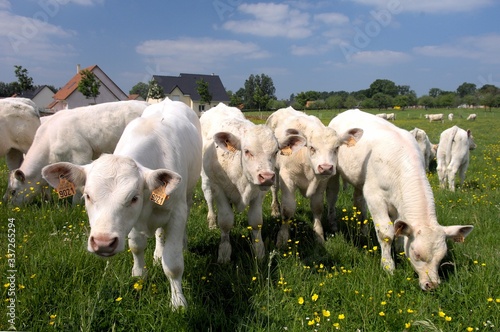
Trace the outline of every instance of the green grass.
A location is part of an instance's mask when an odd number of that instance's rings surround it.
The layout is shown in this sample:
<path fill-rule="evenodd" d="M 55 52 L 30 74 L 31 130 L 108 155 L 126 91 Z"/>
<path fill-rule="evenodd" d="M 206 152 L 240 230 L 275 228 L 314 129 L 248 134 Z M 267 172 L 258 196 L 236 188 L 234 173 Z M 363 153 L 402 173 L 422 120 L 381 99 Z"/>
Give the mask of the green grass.
<path fill-rule="evenodd" d="M 148 276 L 144 281 L 131 277 L 132 255 L 126 251 L 110 259 L 102 259 L 85 251 L 89 227 L 84 206 L 71 207 L 68 202 L 38 203 L 19 209 L 0 204 L 0 267 L 2 282 L 2 299 L 9 299 L 8 218 L 14 218 L 16 247 L 15 268 L 16 330 L 35 331 L 334 331 L 465 331 L 470 327 L 474 331 L 500 331 L 500 233 L 499 228 L 500 206 L 500 143 L 497 129 L 500 125 L 500 111 L 475 110 L 479 118 L 474 122 L 466 122 L 467 110 L 441 110 L 455 113 L 454 125 L 471 129 L 478 147 L 472 154 L 465 184 L 454 193 L 439 189 L 436 172 L 428 174 L 434 192 L 438 219 L 442 225 L 471 224 L 476 227 L 462 244 L 448 242 L 449 252 L 441 267 L 442 283 L 436 291 L 426 293 L 420 290 L 417 276 L 403 256 L 396 252 L 396 272 L 391 276 L 381 270 L 378 244 L 375 238 L 359 237 L 359 226 L 351 217 L 355 214 L 350 197 L 352 191 L 342 192 L 337 206 L 342 232 L 334 237 L 329 235 L 324 247 L 315 243 L 310 221 L 311 217 L 308 202 L 297 196 L 298 206 L 289 248 L 277 251 L 274 245 L 280 222 L 270 217 L 270 193 L 265 200 L 263 235 L 269 254 L 263 262 L 257 262 L 252 255 L 245 214 L 237 214 L 235 227 L 231 234 L 233 249 L 232 262 L 226 266 L 217 264 L 219 230 L 209 230 L 206 221 L 206 208 L 202 193 L 198 187 L 188 226 L 188 248 L 185 254 L 184 292 L 189 306 L 186 310 L 172 311 L 170 307 L 170 287 L 161 267 L 152 265 L 153 241 L 149 244 L 147 255 Z M 395 124 L 405 129 L 420 128 L 426 130 L 432 142 L 437 144 L 440 132 L 452 126 L 451 122 L 430 123 L 423 118 L 424 110 L 397 111 Z M 0 331 L 10 328 L 7 315 L 9 302 L 3 300 L 0 309 Z M 269 113 L 246 114 L 255 122 L 263 122 Z M 315 112 L 326 124 L 337 112 Z M 2 162 L 0 185 L 3 191 L 6 186 L 7 170 Z"/>

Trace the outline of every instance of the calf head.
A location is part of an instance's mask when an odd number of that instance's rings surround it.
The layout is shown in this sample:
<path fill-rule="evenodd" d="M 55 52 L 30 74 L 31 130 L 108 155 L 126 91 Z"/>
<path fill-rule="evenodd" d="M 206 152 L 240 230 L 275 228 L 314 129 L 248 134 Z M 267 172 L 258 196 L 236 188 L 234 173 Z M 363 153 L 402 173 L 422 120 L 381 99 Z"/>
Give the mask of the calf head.
<path fill-rule="evenodd" d="M 466 236 L 473 230 L 473 226 L 446 226 L 436 225 L 431 227 L 427 226 L 420 226 L 414 227 L 403 221 L 399 220 L 394 223 L 396 236 L 405 236 L 404 243 L 405 253 L 418 275 L 420 288 L 425 291 L 431 290 L 437 287 L 440 282 L 438 271 L 441 262 L 447 252 L 446 238 L 450 238 L 457 242 L 463 242 Z"/>
<path fill-rule="evenodd" d="M 40 175 L 34 175 L 34 176 L 25 174 L 21 169 L 16 169 L 10 173 L 6 200 L 9 200 L 14 206 L 19 206 L 30 203 L 33 199 L 35 197 L 41 193 L 43 186 L 47 186 L 45 182 Z"/>
<path fill-rule="evenodd" d="M 473 150 L 476 149 L 477 145 L 475 143 L 470 129 L 467 130 L 467 134 L 468 140 L 469 150 Z"/>
<path fill-rule="evenodd" d="M 126 238 L 133 227 L 142 227 L 139 223 L 145 200 L 149 200 L 151 191 L 160 187 L 167 196 L 177 187 L 181 179 L 179 174 L 165 169 L 151 170 L 139 165 L 132 159 L 126 157 L 111 155 L 103 155 L 92 163 L 82 166 L 64 162 L 57 163 L 44 167 L 42 171 L 43 176 L 51 186 L 57 187 L 61 179 L 65 179 L 80 187 L 84 187 L 83 195 L 91 229 L 88 241 L 88 250 L 100 256 L 111 256 L 124 250 Z"/>
<path fill-rule="evenodd" d="M 305 134 L 308 137 L 307 146 L 306 145 L 309 162 L 315 174 L 321 176 L 335 176 L 338 156 L 338 149 L 341 145 L 354 146 L 363 134 L 363 130 L 358 128 L 350 129 L 339 136 L 334 129 L 329 127 L 325 127 Z"/>
<path fill-rule="evenodd" d="M 258 186 L 263 190 L 268 190 L 275 180 L 275 172 L 276 156 L 279 148 L 285 148 L 294 152 L 305 144 L 305 139 L 298 135 L 291 135 L 278 142 L 271 129 L 264 125 L 257 125 L 246 129 L 241 138 L 234 134 L 227 132 L 219 132 L 214 135 L 214 141 L 217 146 L 223 150 L 230 153 L 239 153 L 240 157 L 243 174 L 251 184 Z"/>

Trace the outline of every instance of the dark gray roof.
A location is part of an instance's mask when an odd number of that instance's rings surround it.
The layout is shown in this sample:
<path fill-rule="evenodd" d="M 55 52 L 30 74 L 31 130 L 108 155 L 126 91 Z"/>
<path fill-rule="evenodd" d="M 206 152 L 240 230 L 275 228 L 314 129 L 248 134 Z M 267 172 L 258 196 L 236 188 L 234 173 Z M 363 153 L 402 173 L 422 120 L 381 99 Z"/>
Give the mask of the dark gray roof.
<path fill-rule="evenodd" d="M 46 85 L 43 85 L 39 86 L 35 89 L 30 90 L 26 90 L 17 95 L 18 97 L 29 98 L 27 99 L 32 99 L 46 87 Z"/>
<path fill-rule="evenodd" d="M 153 75 L 153 79 L 163 88 L 165 94 L 170 94 L 177 86 L 185 95 L 189 95 L 193 101 L 199 101 L 201 98 L 197 90 L 197 81 L 202 79 L 208 83 L 208 87 L 214 101 L 229 101 L 229 98 L 219 76 L 215 75 L 191 74 L 182 73 L 178 76 L 167 76 Z"/>

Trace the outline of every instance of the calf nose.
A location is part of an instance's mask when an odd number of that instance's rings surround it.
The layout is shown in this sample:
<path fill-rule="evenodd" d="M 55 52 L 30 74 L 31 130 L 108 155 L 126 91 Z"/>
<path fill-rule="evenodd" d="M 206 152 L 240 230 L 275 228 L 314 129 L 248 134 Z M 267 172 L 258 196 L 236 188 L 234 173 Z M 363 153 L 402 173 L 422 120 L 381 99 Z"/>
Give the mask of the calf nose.
<path fill-rule="evenodd" d="M 426 281 L 423 288 L 424 291 L 428 291 L 433 290 L 437 288 L 439 284 L 438 282 Z"/>
<path fill-rule="evenodd" d="M 274 184 L 275 178 L 275 173 L 273 172 L 263 172 L 258 175 L 259 184 L 263 186 L 270 186 Z"/>
<path fill-rule="evenodd" d="M 334 168 L 332 164 L 322 164 L 318 165 L 318 173 L 322 175 L 332 175 L 333 173 Z"/>
<path fill-rule="evenodd" d="M 99 235 L 95 236 L 90 236 L 90 246 L 94 252 L 99 255 L 108 256 L 112 255 L 116 249 L 119 241 L 117 237 L 111 237 L 104 235 Z"/>

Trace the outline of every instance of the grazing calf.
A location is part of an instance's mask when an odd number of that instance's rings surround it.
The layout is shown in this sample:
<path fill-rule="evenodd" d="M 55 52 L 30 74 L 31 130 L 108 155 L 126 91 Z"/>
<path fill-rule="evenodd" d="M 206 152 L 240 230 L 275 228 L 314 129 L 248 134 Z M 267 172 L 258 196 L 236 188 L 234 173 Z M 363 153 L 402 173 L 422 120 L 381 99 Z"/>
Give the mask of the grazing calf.
<path fill-rule="evenodd" d="M 471 134 L 470 129 L 466 131 L 456 126 L 454 126 L 441 133 L 437 153 L 437 170 L 441 188 L 446 188 L 446 183 L 448 182 L 449 191 L 455 191 L 455 177 L 458 171 L 459 172 L 460 180 L 460 185 L 462 185 L 464 181 L 466 172 L 469 164 L 469 151 L 475 149 L 476 145 Z"/>
<path fill-rule="evenodd" d="M 317 117 L 308 115 L 289 107 L 278 110 L 270 115 L 266 123 L 273 131 L 276 137 L 283 137 L 292 129 L 306 138 L 308 144 L 292 155 L 280 154 L 276 156 L 276 166 L 279 176 L 276 182 L 272 187 L 272 215 L 277 218 L 281 213 L 282 225 L 277 238 L 277 245 L 281 247 L 287 244 L 290 237 L 289 232 L 290 222 L 294 215 L 296 208 L 295 192 L 297 188 L 303 196 L 310 199 L 310 204 L 313 216 L 313 226 L 318 242 L 324 242 L 324 232 L 321 221 L 324 205 L 324 195 L 329 178 L 336 173 L 337 153 L 339 146 L 344 145 L 353 146 L 362 136 L 363 131 L 357 128 L 345 130 L 339 133 L 333 129 L 325 126 Z M 277 189 L 281 190 L 281 210 L 278 202 Z"/>
<path fill-rule="evenodd" d="M 140 116 L 148 104 L 140 101 L 119 101 L 59 111 L 53 115 L 38 128 L 33 143 L 20 167 L 12 172 L 9 181 L 9 192 L 12 203 L 17 206 L 31 202 L 36 195 L 40 194 L 46 183 L 42 180 L 41 171 L 44 166 L 59 161 L 66 161 L 78 164 L 85 164 L 97 158 L 103 153 L 112 153 L 126 125 L 132 120 Z"/>
<path fill-rule="evenodd" d="M 452 121 L 454 117 L 454 114 L 453 113 L 449 113 L 448 116 L 449 121 Z"/>
<path fill-rule="evenodd" d="M 429 120 L 429 122 L 432 122 L 441 121 L 443 124 L 444 120 L 444 116 L 441 112 L 441 114 L 425 114 L 425 118 Z"/>
<path fill-rule="evenodd" d="M 0 158 L 5 157 L 7 168 L 11 171 L 18 168 L 22 164 L 25 154 L 32 144 L 36 131 L 40 125 L 40 120 L 36 105 L 28 99 L 22 98 L 6 98 L 0 100 L 0 131 L 2 135 L 0 142 Z M 3 197 L 5 203 L 8 199 L 8 190 Z"/>
<path fill-rule="evenodd" d="M 471 121 L 475 121 L 477 116 L 477 115 L 473 113 L 471 114 L 467 117 L 467 120 Z"/>
<path fill-rule="evenodd" d="M 202 141 L 199 120 L 195 112 L 183 103 L 167 100 L 148 107 L 148 114 L 134 120 L 126 127 L 112 155 L 105 154 L 90 164 L 82 166 L 64 162 L 52 164 L 43 168 L 43 176 L 53 187 L 58 187 L 62 178 L 78 186 L 84 186 L 84 196 L 91 229 L 88 241 L 88 251 L 104 257 L 112 256 L 124 250 L 126 238 L 134 258 L 132 276 L 143 276 L 145 271 L 144 253 L 147 243 L 147 238 L 157 235 L 156 259 L 161 259 L 163 269 L 170 282 L 171 290 L 171 304 L 173 308 L 187 305 L 181 286 L 184 267 L 183 250 L 185 243 L 186 224 L 192 202 L 193 191 L 200 176 Z"/>
<path fill-rule="evenodd" d="M 389 113 L 388 115 L 387 113 L 387 118 L 385 119 L 393 121 L 396 120 L 396 116 L 395 113 Z"/>
<path fill-rule="evenodd" d="M 340 146 L 338 154 L 338 171 L 342 178 L 354 186 L 354 202 L 366 217 L 366 205 L 372 217 L 381 249 L 381 263 L 384 269 L 391 273 L 395 267 L 391 252 L 391 246 L 395 236 L 404 236 L 405 253 L 419 277 L 419 282 L 421 290 L 429 290 L 437 287 L 440 282 L 438 268 L 447 251 L 446 238 L 452 238 L 456 241 L 462 241 L 472 230 L 474 226 L 441 226 L 437 220 L 433 193 L 425 172 L 423 158 L 415 139 L 410 133 L 372 115 L 358 110 L 348 110 L 332 119 L 329 126 L 340 132 L 355 125 L 364 130 L 363 138 L 353 147 Z M 339 190 L 339 176 L 331 177 L 327 194 L 329 209 L 334 208 Z"/>
<path fill-rule="evenodd" d="M 218 263 L 226 263 L 230 261 L 231 249 L 229 234 L 234 224 L 234 216 L 232 205 L 239 211 L 243 211 L 248 206 L 248 223 L 252 229 L 253 244 L 255 255 L 261 260 L 264 256 L 265 252 L 261 234 L 262 218 L 262 204 L 265 193 L 275 181 L 275 168 L 276 156 L 279 148 L 286 148 L 296 150 L 304 144 L 304 138 L 297 135 L 287 135 L 279 143 L 271 129 L 264 125 L 256 125 L 246 119 L 239 109 L 220 103 L 215 107 L 203 113 L 200 119 L 202 129 L 203 147 L 202 187 L 208 206 L 208 220 L 210 228 L 214 228 L 217 220 L 221 233 L 221 241 L 219 246 Z M 214 211 L 213 203 L 214 197 L 217 208 L 217 217 Z"/>
<path fill-rule="evenodd" d="M 415 128 L 409 132 L 413 135 L 417 142 L 419 149 L 423 155 L 424 159 L 423 158 L 425 168 L 428 172 L 429 168 L 430 162 L 434 157 L 435 159 L 436 150 L 431 143 L 425 131 L 419 128 Z"/>
<path fill-rule="evenodd" d="M 376 116 L 383 119 L 387 119 L 387 114 L 385 113 L 378 113 L 380 114 L 376 114 Z"/>

